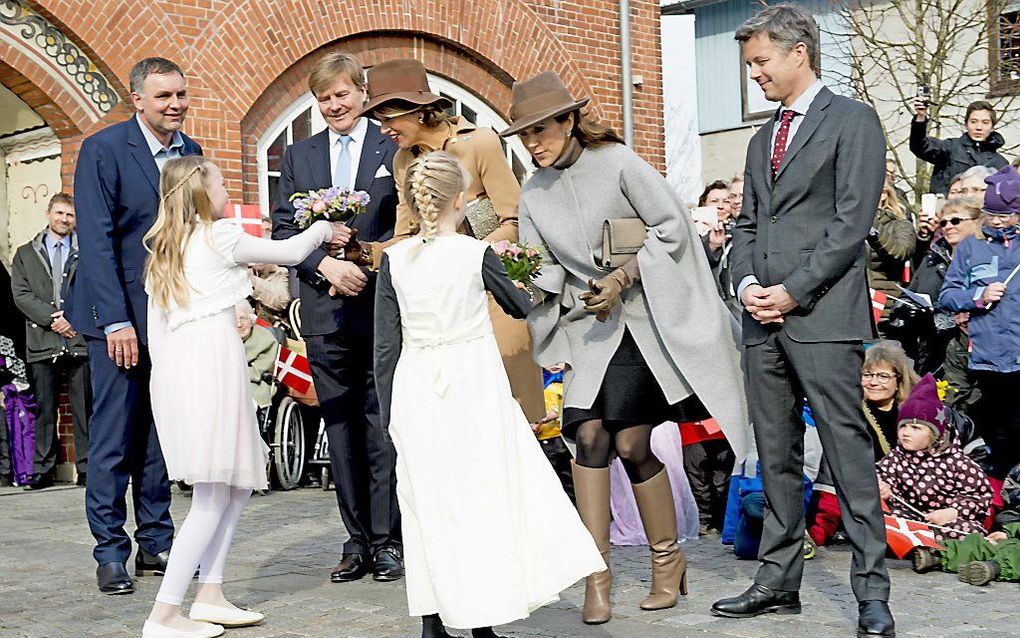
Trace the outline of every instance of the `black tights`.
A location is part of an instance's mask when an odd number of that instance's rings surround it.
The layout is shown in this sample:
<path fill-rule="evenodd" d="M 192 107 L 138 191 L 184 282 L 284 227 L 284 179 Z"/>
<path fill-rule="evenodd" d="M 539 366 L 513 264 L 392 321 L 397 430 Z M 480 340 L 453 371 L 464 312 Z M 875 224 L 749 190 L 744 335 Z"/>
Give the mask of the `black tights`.
<path fill-rule="evenodd" d="M 578 465 L 590 468 L 604 468 L 609 467 L 614 452 L 619 456 L 631 483 L 641 483 L 653 477 L 662 470 L 663 465 L 651 450 L 650 440 L 653 425 L 637 425 L 628 427 L 614 434 L 603 428 L 603 420 L 592 420 L 581 423 L 576 433 L 577 455 L 576 461 Z"/>
<path fill-rule="evenodd" d="M 451 638 L 447 632 L 438 614 L 427 615 L 422 617 L 422 638 Z M 471 629 L 472 638 L 501 638 L 489 627 Z"/>

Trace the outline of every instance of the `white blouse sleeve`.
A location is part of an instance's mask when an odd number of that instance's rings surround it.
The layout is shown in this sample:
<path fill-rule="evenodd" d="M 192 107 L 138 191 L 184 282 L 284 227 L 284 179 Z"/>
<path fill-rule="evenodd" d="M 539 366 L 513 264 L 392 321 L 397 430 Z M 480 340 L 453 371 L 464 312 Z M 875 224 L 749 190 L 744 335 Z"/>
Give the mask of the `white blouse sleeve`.
<path fill-rule="evenodd" d="M 228 222 L 235 230 L 223 232 L 222 244 L 219 236 L 216 241 L 221 250 L 228 247 L 227 241 L 233 242 L 228 253 L 236 264 L 265 263 L 289 266 L 295 265 L 301 262 L 319 246 L 330 239 L 333 233 L 329 222 L 320 220 L 304 231 L 298 234 L 283 240 L 274 240 L 255 237 L 244 232 L 234 223 Z"/>

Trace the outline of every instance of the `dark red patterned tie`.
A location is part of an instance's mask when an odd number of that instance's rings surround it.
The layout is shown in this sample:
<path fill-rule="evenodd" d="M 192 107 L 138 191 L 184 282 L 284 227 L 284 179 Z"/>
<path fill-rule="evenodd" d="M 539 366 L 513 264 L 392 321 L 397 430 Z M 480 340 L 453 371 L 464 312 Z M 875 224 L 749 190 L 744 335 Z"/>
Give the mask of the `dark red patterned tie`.
<path fill-rule="evenodd" d="M 791 123 L 796 114 L 793 110 L 787 109 L 781 113 L 781 123 L 776 136 L 773 152 L 771 159 L 771 165 L 773 176 L 777 173 L 786 152 Z"/>

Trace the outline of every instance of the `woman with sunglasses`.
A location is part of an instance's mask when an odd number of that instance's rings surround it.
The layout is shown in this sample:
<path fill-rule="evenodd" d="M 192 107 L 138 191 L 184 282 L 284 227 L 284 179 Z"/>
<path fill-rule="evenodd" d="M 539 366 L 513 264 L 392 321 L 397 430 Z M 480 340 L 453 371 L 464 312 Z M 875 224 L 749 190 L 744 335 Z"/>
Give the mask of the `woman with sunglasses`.
<path fill-rule="evenodd" d="M 1010 165 L 985 180 L 989 185 L 984 197 L 980 235 L 966 239 L 959 244 L 945 279 L 939 299 L 940 306 L 951 312 L 969 312 L 970 353 L 969 369 L 974 375 L 981 397 L 973 412 L 974 420 L 991 450 L 990 478 L 1001 481 L 1020 460 L 1020 371 L 1020 284 L 1019 278 L 1009 279 L 1020 270 L 1020 174 Z"/>
<path fill-rule="evenodd" d="M 941 236 L 933 242 L 910 283 L 909 290 L 919 294 L 927 295 L 935 309 L 933 316 L 926 315 L 923 326 L 912 322 L 910 339 L 896 337 L 903 341 L 917 340 L 916 351 L 911 347 L 911 354 L 915 357 L 918 370 L 923 373 L 935 371 L 944 362 L 947 345 L 960 334 L 953 314 L 938 307 L 938 297 L 957 246 L 966 238 L 975 235 L 980 229 L 981 201 L 978 197 L 958 197 L 947 201 L 938 217 L 938 225 L 941 230 Z"/>

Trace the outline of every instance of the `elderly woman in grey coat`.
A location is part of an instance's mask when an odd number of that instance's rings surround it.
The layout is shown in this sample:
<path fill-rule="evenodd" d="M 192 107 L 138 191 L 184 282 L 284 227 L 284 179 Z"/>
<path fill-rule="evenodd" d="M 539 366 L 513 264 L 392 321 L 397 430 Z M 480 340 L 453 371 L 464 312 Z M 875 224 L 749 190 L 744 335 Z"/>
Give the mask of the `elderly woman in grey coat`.
<path fill-rule="evenodd" d="M 577 442 L 577 458 L 573 468 L 578 509 L 608 563 L 610 511 L 610 461 L 614 453 L 620 457 L 631 481 L 652 554 L 652 592 L 640 605 L 646 611 L 674 606 L 679 592 L 686 593 L 686 558 L 677 543 L 676 517 L 668 475 L 650 448 L 651 428 L 663 422 L 713 417 L 721 424 L 738 459 L 744 458 L 747 417 L 739 361 L 728 314 L 718 296 L 693 223 L 665 179 L 627 147 L 612 130 L 580 114 L 587 100 L 575 100 L 555 72 L 546 72 L 513 87 L 512 125 L 500 135 L 518 134 L 539 168 L 526 184 L 518 204 L 521 241 L 543 247 L 545 262 L 535 284 L 538 301 L 528 318 L 538 363 L 544 367 L 565 363 L 564 433 Z M 645 240 L 631 260 L 610 272 L 599 267 L 604 222 L 623 218 L 641 219 L 645 227 Z M 611 576 L 608 570 L 587 578 L 583 622 L 595 624 L 609 621 Z"/>

